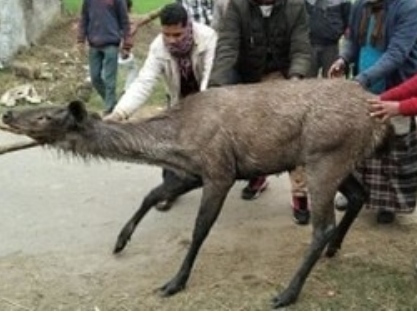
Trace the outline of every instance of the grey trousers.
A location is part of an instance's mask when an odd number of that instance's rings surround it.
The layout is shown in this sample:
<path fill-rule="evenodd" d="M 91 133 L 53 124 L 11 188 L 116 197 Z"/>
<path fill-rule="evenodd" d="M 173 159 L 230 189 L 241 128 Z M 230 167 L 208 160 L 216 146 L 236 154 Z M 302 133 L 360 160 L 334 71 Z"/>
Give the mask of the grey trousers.
<path fill-rule="evenodd" d="M 317 77 L 321 73 L 321 77 L 326 77 L 329 70 L 334 61 L 338 58 L 339 51 L 338 44 L 332 45 L 312 45 L 312 61 L 309 76 L 312 77 Z"/>

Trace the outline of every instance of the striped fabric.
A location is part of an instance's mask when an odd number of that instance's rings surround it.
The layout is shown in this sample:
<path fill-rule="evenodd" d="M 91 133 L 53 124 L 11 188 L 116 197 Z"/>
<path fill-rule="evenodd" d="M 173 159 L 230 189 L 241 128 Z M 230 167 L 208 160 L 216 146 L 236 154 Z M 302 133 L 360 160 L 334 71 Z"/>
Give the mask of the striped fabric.
<path fill-rule="evenodd" d="M 213 17 L 213 0 L 177 0 L 177 2 L 182 4 L 185 9 L 186 9 L 193 20 L 193 21 L 201 23 L 208 25 L 210 25 Z"/>
<path fill-rule="evenodd" d="M 390 151 L 385 155 L 368 159 L 361 165 L 357 167 L 355 175 L 370 191 L 370 197 L 366 207 L 379 211 L 383 210 L 401 213 L 412 213 L 416 207 L 417 187 L 417 135 L 415 123 L 413 118 L 412 131 L 402 136 L 396 136 L 391 144 Z"/>

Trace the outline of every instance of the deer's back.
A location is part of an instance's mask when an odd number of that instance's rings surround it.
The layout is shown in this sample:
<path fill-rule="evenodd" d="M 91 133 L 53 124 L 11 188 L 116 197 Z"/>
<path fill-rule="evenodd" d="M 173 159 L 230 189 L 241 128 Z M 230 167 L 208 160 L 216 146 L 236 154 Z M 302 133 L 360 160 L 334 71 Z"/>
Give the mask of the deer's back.
<path fill-rule="evenodd" d="M 372 96 L 354 82 L 343 80 L 326 80 L 313 79 L 301 81 L 275 81 L 261 84 L 232 86 L 212 89 L 188 98 L 176 109 L 182 125 L 178 140 L 191 149 L 197 149 L 213 158 L 214 154 L 227 155 L 236 161 L 236 167 L 242 172 L 258 168 L 272 167 L 267 169 L 275 172 L 277 166 L 284 168 L 296 164 L 305 163 L 307 158 L 346 145 L 350 146 L 355 157 L 368 153 L 379 142 L 385 131 L 385 127 L 370 118 L 366 100 Z"/>

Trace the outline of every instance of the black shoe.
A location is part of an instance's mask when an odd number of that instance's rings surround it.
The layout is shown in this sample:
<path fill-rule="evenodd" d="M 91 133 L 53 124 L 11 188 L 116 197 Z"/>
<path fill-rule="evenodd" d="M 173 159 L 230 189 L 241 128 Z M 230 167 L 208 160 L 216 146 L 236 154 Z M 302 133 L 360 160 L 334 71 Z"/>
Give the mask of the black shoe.
<path fill-rule="evenodd" d="M 164 200 L 159 202 L 155 205 L 155 209 L 162 212 L 166 212 L 166 211 L 170 210 L 174 202 L 174 200 Z"/>
<path fill-rule="evenodd" d="M 305 225 L 309 224 L 310 218 L 310 212 L 308 208 L 308 198 L 306 197 L 293 197 L 293 205 L 292 203 L 293 216 L 295 223 L 301 225 Z"/>
<path fill-rule="evenodd" d="M 395 218 L 395 212 L 389 211 L 379 211 L 377 214 L 377 223 L 380 224 L 390 224 L 394 222 Z"/>
<path fill-rule="evenodd" d="M 296 224 L 301 225 L 308 225 L 310 220 L 310 211 L 306 210 L 293 210 L 293 217 Z"/>
<path fill-rule="evenodd" d="M 245 200 L 252 200 L 258 198 L 262 192 L 266 190 L 268 183 L 265 176 L 261 176 L 250 180 L 247 186 L 243 189 L 241 194 L 241 198 Z"/>

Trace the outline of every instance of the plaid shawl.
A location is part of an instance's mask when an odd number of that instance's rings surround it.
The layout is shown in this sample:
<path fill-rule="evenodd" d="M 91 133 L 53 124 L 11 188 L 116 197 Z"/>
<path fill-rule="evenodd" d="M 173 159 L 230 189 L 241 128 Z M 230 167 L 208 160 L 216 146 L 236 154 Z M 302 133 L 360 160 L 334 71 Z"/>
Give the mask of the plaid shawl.
<path fill-rule="evenodd" d="M 370 197 L 366 206 L 370 209 L 392 211 L 399 213 L 411 213 L 415 210 L 417 193 L 417 133 L 414 119 L 412 119 L 412 124 L 411 131 L 404 135 L 396 136 L 391 148 L 388 154 L 378 157 L 369 158 L 362 164 L 356 168 L 355 175 L 370 191 Z"/>

